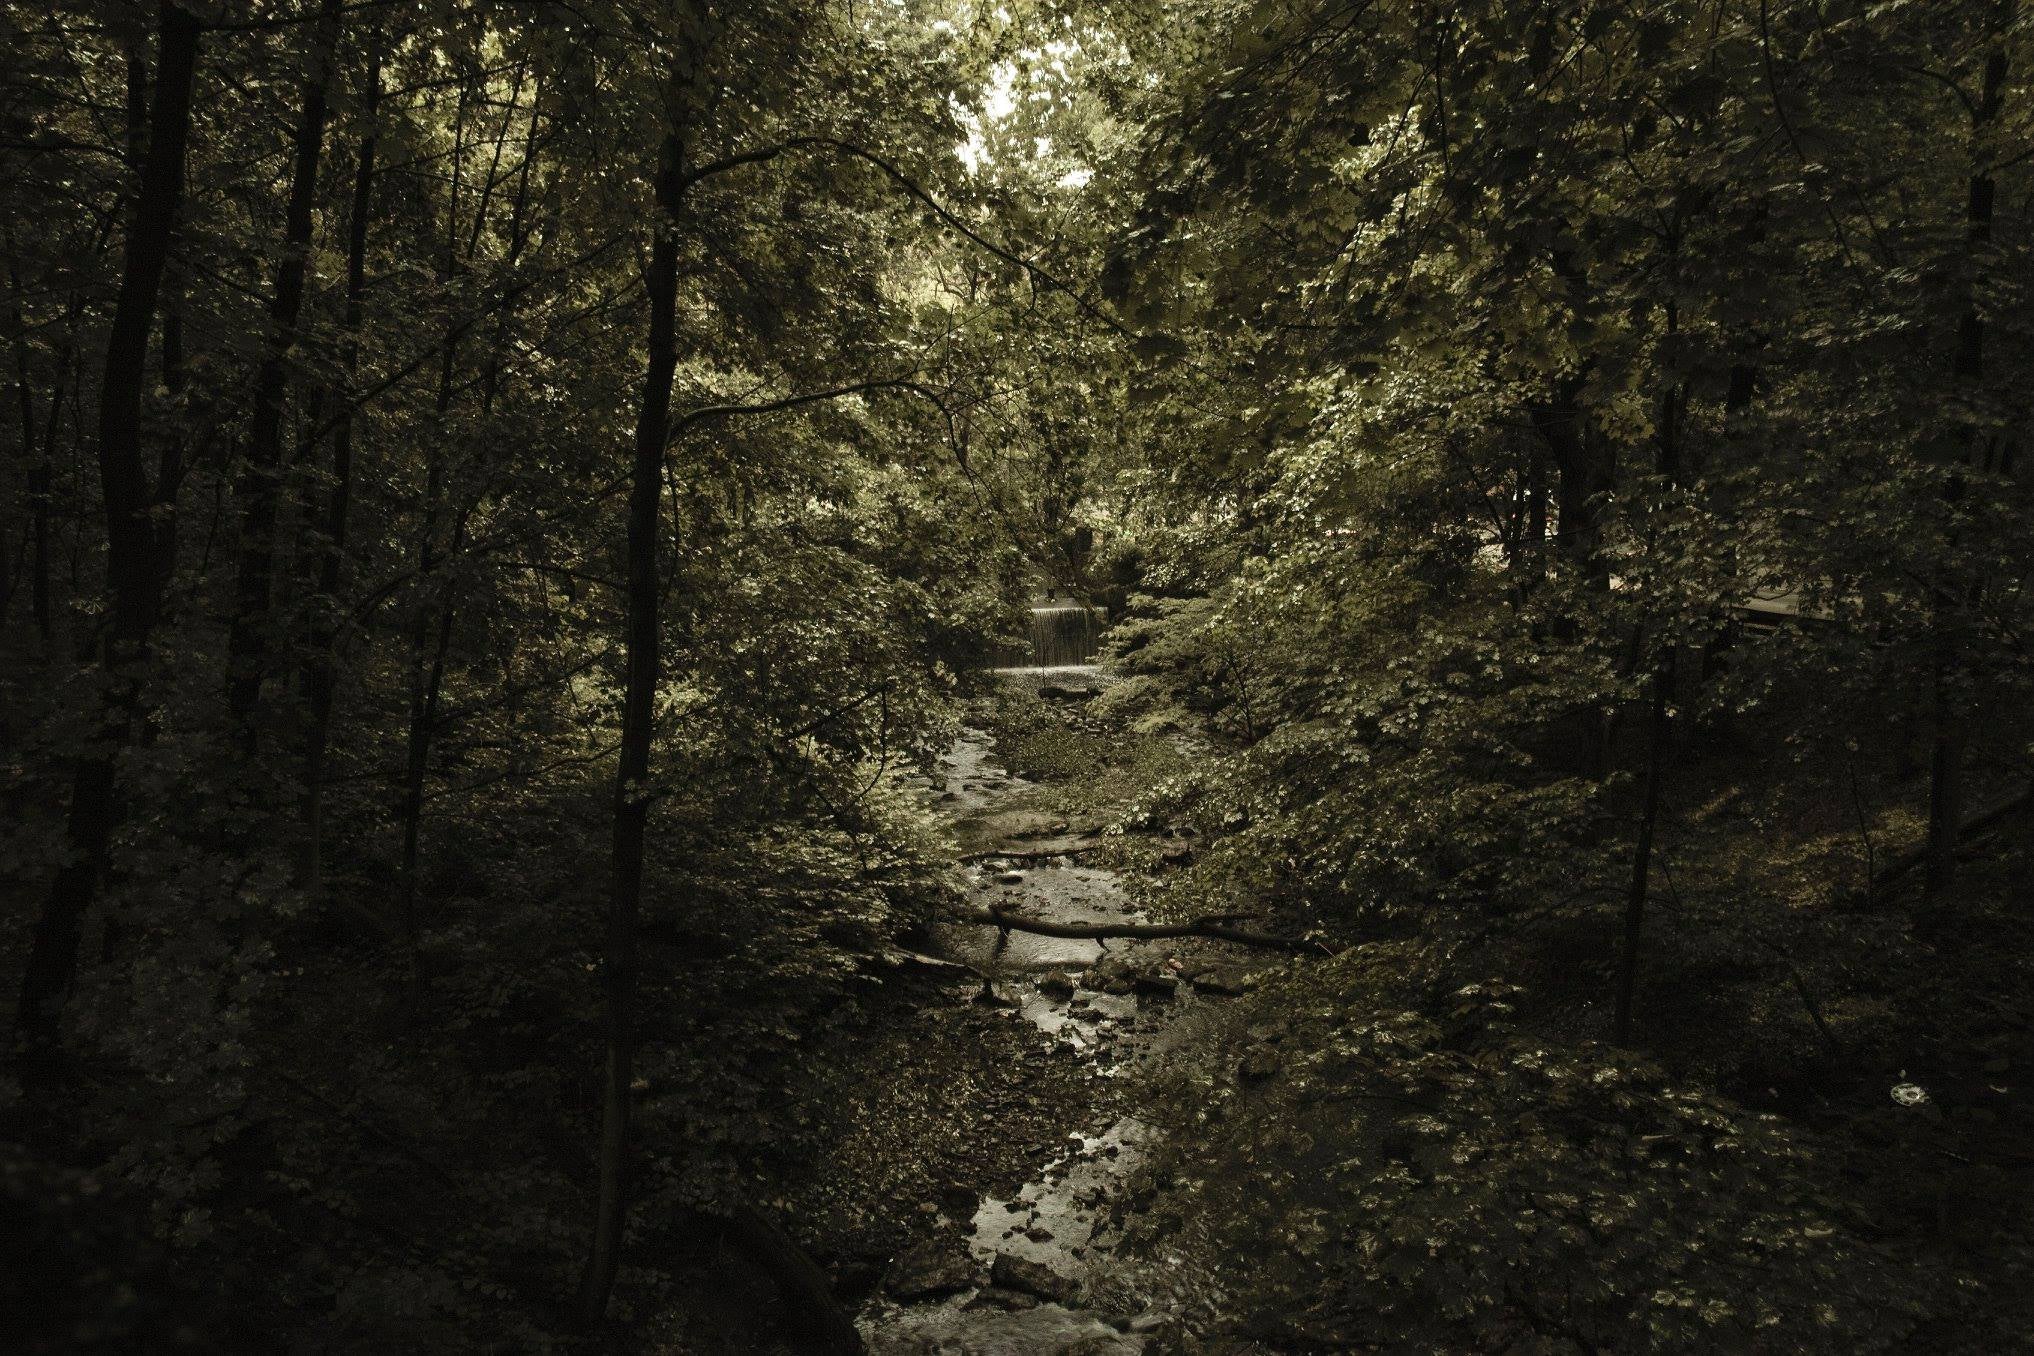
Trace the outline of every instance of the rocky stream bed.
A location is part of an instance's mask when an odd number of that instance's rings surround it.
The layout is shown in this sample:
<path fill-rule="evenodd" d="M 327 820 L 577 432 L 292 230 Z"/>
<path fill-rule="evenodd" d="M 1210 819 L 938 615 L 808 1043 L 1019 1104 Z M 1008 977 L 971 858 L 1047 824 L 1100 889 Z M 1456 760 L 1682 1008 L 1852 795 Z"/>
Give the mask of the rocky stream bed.
<path fill-rule="evenodd" d="M 1165 1259 L 1133 1258 L 1116 1249 L 1135 1201 L 1127 1185 L 1158 1130 L 1139 1117 L 1125 1078 L 1185 1040 L 1198 1012 L 1246 982 L 1237 965 L 1189 946 L 1042 936 L 980 924 L 938 925 L 927 949 L 974 972 L 956 983 L 956 999 L 988 1007 L 1033 1030 L 1040 1045 L 1070 1050 L 1109 1086 L 1085 1104 L 1068 1108 L 1063 1145 L 1018 1191 L 957 1192 L 943 1203 L 932 1235 L 891 1260 L 859 1323 L 871 1353 L 961 1356 L 1153 1356 L 1182 1349 L 1175 1280 Z M 951 818 L 963 848 L 972 904 L 1049 922 L 1107 924 L 1140 921 L 1117 873 L 1096 863 L 1099 837 L 1024 804 L 1033 787 L 997 765 L 988 735 L 970 729 L 944 759 L 941 784 L 928 788 Z"/>

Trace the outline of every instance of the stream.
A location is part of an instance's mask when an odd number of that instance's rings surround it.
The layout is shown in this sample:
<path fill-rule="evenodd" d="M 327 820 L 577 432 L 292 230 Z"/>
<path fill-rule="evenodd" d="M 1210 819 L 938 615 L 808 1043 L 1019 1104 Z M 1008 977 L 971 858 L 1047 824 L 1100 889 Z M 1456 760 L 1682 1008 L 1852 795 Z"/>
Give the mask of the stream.
<path fill-rule="evenodd" d="M 933 1246 L 897 1258 L 881 1293 L 864 1312 L 860 1325 L 871 1353 L 953 1356 L 1116 1356 L 1157 1351 L 1171 1320 L 1163 1271 L 1116 1256 L 1124 1182 L 1156 1132 L 1134 1116 L 1114 1109 L 1092 1124 L 1068 1124 L 1063 1152 L 1013 1195 L 985 1195 L 968 1219 L 951 1219 L 966 1248 Z M 934 951 L 979 970 L 988 984 L 973 1000 L 992 1002 L 1038 1030 L 1040 1040 L 1067 1042 L 1103 1077 L 1119 1077 L 1162 1053 L 1196 1006 L 1193 986 L 1125 964 L 1133 944 L 1005 933 L 992 926 L 948 924 L 935 928 Z M 967 820 L 985 855 L 965 865 L 974 902 L 1060 922 L 1138 921 L 1116 873 L 1083 862 L 1098 840 L 1074 835 L 1042 813 L 1001 808 L 1032 789 L 996 764 L 988 735 L 968 729 L 945 757 L 935 798 L 956 822 Z M 1094 667 L 1029 671 L 1095 683 Z"/>

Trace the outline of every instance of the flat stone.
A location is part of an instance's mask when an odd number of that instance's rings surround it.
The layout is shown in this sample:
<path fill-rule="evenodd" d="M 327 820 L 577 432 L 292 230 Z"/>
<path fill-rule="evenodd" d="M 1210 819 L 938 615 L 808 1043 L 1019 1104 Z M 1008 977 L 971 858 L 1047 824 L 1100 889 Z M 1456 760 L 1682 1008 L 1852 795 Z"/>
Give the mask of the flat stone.
<path fill-rule="evenodd" d="M 1240 996 L 1255 987 L 1254 976 L 1238 967 L 1223 967 L 1207 970 L 1193 975 L 1190 982 L 1200 991 L 1221 996 Z"/>

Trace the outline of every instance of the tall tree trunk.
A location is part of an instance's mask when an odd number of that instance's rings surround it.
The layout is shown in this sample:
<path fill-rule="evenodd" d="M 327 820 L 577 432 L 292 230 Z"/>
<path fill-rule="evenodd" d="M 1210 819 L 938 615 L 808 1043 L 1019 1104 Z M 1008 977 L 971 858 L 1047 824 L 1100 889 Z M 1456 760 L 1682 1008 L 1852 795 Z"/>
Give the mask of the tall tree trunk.
<path fill-rule="evenodd" d="M 1608 592 L 1610 572 L 1602 551 L 1604 510 L 1612 483 L 1612 467 L 1599 438 L 1588 426 L 1580 401 L 1583 379 L 1577 376 L 1564 379 L 1551 402 L 1529 404 L 1528 414 L 1542 440 L 1552 473 L 1552 492 L 1556 521 L 1549 554 L 1562 560 L 1590 592 Z M 1592 777 L 1601 779 L 1610 773 L 1613 712 L 1592 704 L 1572 712 L 1577 744 L 1582 745 Z M 1548 630 L 1556 640 L 1570 644 L 1582 633 L 1576 616 L 1568 614 L 1553 617 Z"/>
<path fill-rule="evenodd" d="M 648 360 L 635 438 L 627 516 L 626 671 L 621 742 L 616 775 L 610 893 L 603 958 L 605 1060 L 595 1226 L 578 1297 L 582 1318 L 589 1327 L 602 1323 L 618 1266 L 626 1219 L 639 914 L 650 791 L 648 785 L 655 695 L 659 677 L 659 505 L 677 353 L 675 311 L 679 261 L 676 233 L 681 214 L 686 150 L 682 98 L 673 100 L 672 123 L 661 148 L 657 192 L 659 210 L 645 282 L 649 315 Z"/>
<path fill-rule="evenodd" d="M 312 236 L 318 173 L 328 115 L 330 86 L 338 36 L 340 0 L 323 0 L 310 71 L 304 83 L 282 247 L 271 305 L 267 341 L 257 374 L 247 457 L 235 494 L 242 508 L 235 610 L 229 637 L 228 707 L 241 748 L 252 754 L 258 744 L 258 713 L 266 656 L 274 556 L 274 534 L 283 458 L 282 429 L 290 355 L 296 338 Z"/>
<path fill-rule="evenodd" d="M 1630 1043 L 1643 927 L 1649 896 L 1650 868 L 1660 809 L 1669 741 L 1669 707 L 1675 682 L 1675 634 L 1662 627 L 1654 640 L 1659 653 L 1652 673 L 1640 818 L 1624 911 L 1614 1015 L 1614 1039 L 1620 1044 Z M 1661 399 L 1657 445 L 1658 471 L 1663 482 L 1671 489 L 1680 477 L 1680 451 L 1678 434 L 1685 389 L 1671 378 Z M 1678 330 L 1676 303 L 1669 301 L 1666 308 L 1666 332 L 1671 344 Z"/>
<path fill-rule="evenodd" d="M 417 896 L 423 793 L 428 768 L 436 704 L 436 682 L 442 680 L 442 667 L 437 667 L 438 680 L 432 679 L 433 666 L 426 652 L 432 630 L 425 592 L 438 568 L 437 536 L 445 489 L 445 442 L 458 354 L 459 330 L 452 327 L 443 340 L 434 410 L 434 431 L 429 449 L 417 571 L 418 600 L 409 633 L 409 706 L 400 807 L 402 835 L 398 898 L 399 919 L 410 958 L 412 997 L 416 983 L 415 958 L 419 935 Z M 457 104 L 441 280 L 448 287 L 459 268 L 459 210 L 470 87 L 462 84 Z"/>
<path fill-rule="evenodd" d="M 1982 585 L 1945 569 L 1936 584 L 1931 684 L 1935 717 L 1931 767 L 1923 894 L 1929 904 L 1940 905 L 1954 888 L 1955 850 L 1960 831 L 1965 797 L 1964 768 L 1970 709 L 1963 634 L 1971 598 Z M 1967 266 L 1974 274 L 1991 239 L 1996 187 L 1991 167 L 1990 133 L 2000 114 L 2008 68 L 2005 34 L 2014 22 L 2015 0 L 1999 0 L 1991 46 L 1981 75 L 1981 88 L 1971 111 L 1972 172 L 1968 179 L 1965 217 Z M 1957 332 L 1952 378 L 1960 389 L 1973 393 L 1985 377 L 1985 323 L 1977 302 L 1975 278 Z M 1944 491 L 1952 514 L 1964 494 L 1963 467 L 1978 462 L 1980 434 L 1976 428 L 1964 429 L 1958 463 Z"/>
<path fill-rule="evenodd" d="M 22 1034 L 33 1051 L 53 1048 L 62 1004 L 74 979 L 84 920 L 103 872 L 115 823 L 116 760 L 131 738 L 146 655 L 160 606 L 161 584 L 149 515 L 154 500 L 141 452 L 141 410 L 148 346 L 175 221 L 183 195 L 193 88 L 201 31 L 198 18 L 173 0 L 164 0 L 159 9 L 159 33 L 149 141 L 125 248 L 122 279 L 110 328 L 99 401 L 98 463 L 105 519 L 110 617 L 100 652 L 108 690 L 100 735 L 78 761 L 68 822 L 72 859 L 59 871 L 34 929 L 17 1015 Z"/>
<path fill-rule="evenodd" d="M 305 678 L 309 710 L 305 755 L 305 881 L 313 897 L 321 886 L 325 769 L 336 686 L 336 612 L 345 559 L 352 490 L 355 402 L 349 389 L 334 429 L 329 488 L 320 523 L 322 534 L 308 663 Z M 358 371 L 366 278 L 366 257 L 379 142 L 378 113 L 381 95 L 381 53 L 379 33 L 370 37 L 361 138 L 351 199 L 344 309 L 344 373 L 350 381 Z"/>

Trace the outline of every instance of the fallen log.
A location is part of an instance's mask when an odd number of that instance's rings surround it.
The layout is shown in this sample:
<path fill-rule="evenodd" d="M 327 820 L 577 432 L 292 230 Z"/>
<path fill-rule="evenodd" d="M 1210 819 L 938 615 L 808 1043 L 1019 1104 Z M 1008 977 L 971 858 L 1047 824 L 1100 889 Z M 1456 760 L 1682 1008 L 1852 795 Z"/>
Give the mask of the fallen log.
<path fill-rule="evenodd" d="M 1138 940 L 1197 937 L 1223 941 L 1246 946 L 1297 953 L 1333 954 L 1332 949 L 1320 943 L 1237 928 L 1218 918 L 1204 918 L 1178 924 L 1115 924 L 1061 923 L 1028 917 L 998 907 L 951 911 L 947 916 L 950 921 L 993 926 L 1006 930 L 1067 939 Z"/>
<path fill-rule="evenodd" d="M 743 1198 L 733 1196 L 707 1217 L 721 1226 L 725 1238 L 775 1281 L 784 1307 L 778 1317 L 801 1343 L 798 1349 L 828 1356 L 862 1356 L 865 1348 L 850 1313 L 834 1294 L 827 1276 L 797 1242 L 769 1216 Z"/>

